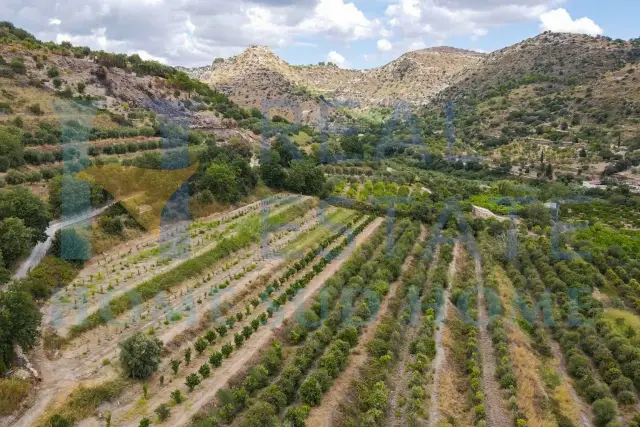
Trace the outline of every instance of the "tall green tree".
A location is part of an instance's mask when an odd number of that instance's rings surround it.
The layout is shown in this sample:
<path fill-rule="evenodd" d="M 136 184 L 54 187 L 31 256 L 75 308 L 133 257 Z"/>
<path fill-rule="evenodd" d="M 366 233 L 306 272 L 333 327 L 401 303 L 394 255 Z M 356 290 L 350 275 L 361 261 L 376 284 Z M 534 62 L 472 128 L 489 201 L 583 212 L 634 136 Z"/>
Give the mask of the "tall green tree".
<path fill-rule="evenodd" d="M 262 156 L 260 168 L 260 174 L 263 181 L 267 186 L 278 189 L 284 188 L 286 176 L 285 168 L 282 166 L 279 152 L 275 150 L 270 150 L 266 155 Z"/>
<path fill-rule="evenodd" d="M 316 195 L 320 196 L 324 192 L 326 179 L 322 170 L 310 160 L 303 160 L 299 161 L 293 161 L 286 182 L 286 187 L 291 191 L 311 195 Z"/>
<path fill-rule="evenodd" d="M 84 181 L 68 175 L 58 175 L 49 182 L 49 202 L 54 215 L 58 217 L 63 214 L 70 215 L 83 212 L 88 208 L 92 206 L 97 206 L 103 203 L 105 199 L 103 189 L 99 186 L 94 184 L 90 184 Z"/>
<path fill-rule="evenodd" d="M 213 163 L 206 171 L 202 183 L 203 188 L 210 190 L 213 194 L 216 200 L 227 203 L 234 202 L 240 199 L 240 192 L 238 186 L 237 177 L 234 171 L 230 165 L 222 163 Z"/>
<path fill-rule="evenodd" d="M 11 265 L 20 258 L 28 254 L 32 246 L 34 239 L 34 231 L 24 225 L 23 220 L 18 218 L 6 218 L 0 222 L 0 250 L 2 254 L 4 262 L 7 267 Z"/>
<path fill-rule="evenodd" d="M 41 314 L 39 310 L 28 293 L 14 286 L 12 286 L 8 291 L 0 292 L 0 373 L 2 373 L 11 366 L 14 355 L 14 345 L 19 345 L 25 350 L 29 350 L 33 348 L 37 341 L 38 331 L 41 321 Z"/>
<path fill-rule="evenodd" d="M 17 186 L 10 189 L 3 190 L 0 194 L 0 219 L 11 217 L 22 219 L 25 225 L 35 230 L 37 237 L 42 238 L 50 220 L 51 220 L 51 215 L 46 204 L 27 188 L 21 186 Z"/>
<path fill-rule="evenodd" d="M 11 126 L 0 126 L 0 156 L 5 157 L 8 161 L 9 167 L 14 168 L 24 164 L 22 137 L 22 132 L 19 128 Z"/>

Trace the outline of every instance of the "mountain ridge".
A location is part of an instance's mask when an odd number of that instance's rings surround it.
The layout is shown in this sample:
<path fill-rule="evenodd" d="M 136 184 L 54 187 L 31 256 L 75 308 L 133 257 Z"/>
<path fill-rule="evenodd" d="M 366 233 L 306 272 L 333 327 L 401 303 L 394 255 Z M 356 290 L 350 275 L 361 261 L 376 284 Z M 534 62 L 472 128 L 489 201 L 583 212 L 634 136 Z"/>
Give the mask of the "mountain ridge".
<path fill-rule="evenodd" d="M 334 64 L 292 65 L 283 60 L 266 46 L 252 45 L 239 54 L 223 61 L 217 60 L 209 67 L 199 67 L 192 70 L 180 68 L 192 77 L 207 83 L 231 98 L 235 102 L 244 107 L 264 109 L 273 107 L 278 113 L 292 120 L 302 116 L 305 122 L 317 122 L 322 108 L 326 107 L 325 100 L 330 100 L 337 104 L 357 105 L 362 107 L 383 106 L 392 106 L 402 101 L 413 105 L 422 105 L 450 84 L 462 70 L 476 67 L 486 55 L 482 53 L 446 46 L 433 47 L 405 53 L 387 64 L 375 68 L 364 70 L 340 68 Z"/>

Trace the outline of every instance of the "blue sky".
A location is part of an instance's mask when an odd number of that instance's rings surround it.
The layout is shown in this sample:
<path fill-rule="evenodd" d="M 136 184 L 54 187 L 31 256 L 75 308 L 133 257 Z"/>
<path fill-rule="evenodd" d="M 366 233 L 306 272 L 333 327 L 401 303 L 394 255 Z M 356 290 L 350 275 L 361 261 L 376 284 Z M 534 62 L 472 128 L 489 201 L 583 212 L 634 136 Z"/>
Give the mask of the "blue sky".
<path fill-rule="evenodd" d="M 550 6 L 550 10 L 564 9 L 575 20 L 585 17 L 594 22 L 602 31 L 602 35 L 626 40 L 631 38 L 640 37 L 640 26 L 638 22 L 640 15 L 640 1 L 628 0 L 609 0 L 605 3 L 601 0 L 569 0 L 557 3 L 557 7 Z M 351 68 L 368 68 L 382 65 L 395 58 L 407 50 L 401 48 L 386 52 L 376 52 L 376 40 L 364 40 L 352 42 L 338 42 L 325 38 L 315 38 L 316 47 L 289 46 L 273 50 L 284 59 L 295 64 L 304 64 L 327 60 L 327 51 L 336 51 L 345 58 L 347 65 Z M 441 37 L 425 34 L 421 39 L 426 47 L 442 45 L 485 52 L 491 52 L 535 36 L 543 31 L 541 20 L 537 17 L 532 17 L 513 23 L 496 23 L 488 28 L 486 36 L 471 36 L 467 34 L 453 34 Z M 385 17 L 385 11 L 390 2 L 377 0 L 369 1 L 358 0 L 354 2 L 368 17 Z M 578 28 L 567 28 L 573 32 L 585 32 Z M 564 30 L 561 25 L 556 31 Z M 401 36 L 398 41 L 402 41 Z"/>
<path fill-rule="evenodd" d="M 471 0 L 180 0 L 58 0 L 52 4 L 50 0 L 6 0 L 0 3 L 0 16 L 33 33 L 42 40 L 69 41 L 76 45 L 86 45 L 94 49 L 126 53 L 137 53 L 145 59 L 154 59 L 173 65 L 195 66 L 209 64 L 216 56 L 226 57 L 237 54 L 252 44 L 267 45 L 285 60 L 294 64 L 307 64 L 330 60 L 343 67 L 366 68 L 382 65 L 408 51 L 433 46 L 445 45 L 488 52 L 513 44 L 546 30 L 573 32 L 627 39 L 640 36 L 637 20 L 640 15 L 640 0 Z"/>

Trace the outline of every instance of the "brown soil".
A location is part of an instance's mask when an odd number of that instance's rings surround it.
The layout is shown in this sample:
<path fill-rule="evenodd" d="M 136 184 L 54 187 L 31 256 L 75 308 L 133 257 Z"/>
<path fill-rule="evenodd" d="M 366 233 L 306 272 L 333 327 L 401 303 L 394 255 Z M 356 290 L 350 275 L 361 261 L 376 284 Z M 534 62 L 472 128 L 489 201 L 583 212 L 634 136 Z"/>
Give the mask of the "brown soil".
<path fill-rule="evenodd" d="M 508 410 L 499 384 L 496 379 L 496 365 L 495 354 L 492 341 L 487 328 L 489 322 L 489 318 L 485 302 L 481 260 L 476 257 L 475 262 L 476 279 L 478 286 L 478 322 L 479 338 L 478 343 L 482 361 L 482 368 L 483 390 L 485 394 L 485 407 L 488 426 L 508 426 L 512 425 L 512 418 Z"/>
<path fill-rule="evenodd" d="M 113 364 L 105 365 L 101 364 L 102 360 L 117 360 L 117 343 L 137 331 L 152 327 L 157 327 L 160 323 L 157 318 L 150 321 L 146 321 L 140 317 L 137 324 L 133 323 L 127 328 L 112 324 L 106 325 L 90 334 L 84 334 L 73 341 L 52 360 L 47 359 L 42 348 L 38 348 L 34 358 L 43 379 L 38 391 L 34 405 L 22 419 L 18 420 L 15 425 L 22 426 L 30 426 L 52 402 L 54 397 L 60 401 L 67 395 L 78 382 L 90 380 L 94 381 L 103 380 L 116 374 Z M 274 262 L 264 260 L 254 271 L 244 276 L 237 285 L 233 280 L 228 289 L 240 289 L 266 269 L 270 268 Z M 272 243 L 278 247 L 283 245 L 296 236 L 296 232 L 304 232 L 310 225 L 305 225 L 294 232 L 284 233 Z M 187 320 L 172 324 L 165 328 L 165 332 L 158 331 L 161 338 L 166 339 L 162 334 L 171 334 L 173 329 L 182 329 L 186 323 L 192 323 Z M 183 302 L 176 298 L 169 306 L 175 308 Z M 117 248 L 112 254 L 113 258 L 118 259 L 121 248 Z M 251 261 L 251 252 L 247 251 L 249 259 L 238 265 L 241 266 Z M 147 309 L 140 309 L 142 313 L 152 310 L 147 306 L 143 305 Z M 123 315 L 123 319 L 128 320 L 130 314 Z M 201 314 L 205 314 L 206 310 L 201 310 Z M 188 283 L 184 286 L 189 287 Z"/>
<path fill-rule="evenodd" d="M 358 378 L 358 373 L 368 358 L 367 345 L 375 336 L 376 330 L 381 321 L 388 312 L 390 300 L 395 296 L 402 281 L 398 280 L 392 283 L 390 291 L 382 303 L 374 321 L 368 324 L 366 328 L 352 352 L 352 356 L 347 367 L 332 384 L 331 388 L 325 396 L 323 396 L 321 404 L 313 408 L 305 424 L 310 427 L 332 427 L 334 418 L 337 414 L 339 406 L 344 400 L 346 394 L 354 378 Z M 402 266 L 401 278 L 409 268 L 413 261 L 413 256 L 409 255 Z M 426 236 L 426 228 L 423 227 L 419 241 L 423 241 Z M 408 337 L 404 342 L 411 342 Z"/>
<path fill-rule="evenodd" d="M 433 361 L 433 378 L 431 394 L 431 402 L 429 408 L 429 421 L 432 426 L 437 425 L 441 417 L 440 411 L 441 377 L 443 370 L 443 363 L 445 360 L 446 351 L 443 345 L 443 337 L 445 328 L 444 319 L 448 319 L 449 304 L 450 306 L 449 296 L 451 285 L 456 274 L 459 262 L 463 253 L 461 242 L 456 242 L 453 251 L 453 259 L 449 266 L 448 277 L 449 285 L 444 291 L 444 303 L 441 312 L 436 320 L 436 324 L 439 325 L 435 338 L 436 351 L 436 355 Z M 443 379 L 446 383 L 442 390 L 450 390 L 450 379 Z"/>
<path fill-rule="evenodd" d="M 281 324 L 291 318 L 301 306 L 317 292 L 328 278 L 335 274 L 346 260 L 346 257 L 339 257 L 332 262 L 304 288 L 296 298 L 295 303 L 286 305 L 275 321 L 268 326 L 258 329 L 244 345 L 242 351 L 235 352 L 230 359 L 224 361 L 221 367 L 216 370 L 212 378 L 206 380 L 191 393 L 187 394 L 188 400 L 180 406 L 172 410 L 171 426 L 180 426 L 187 425 L 193 416 L 215 398 L 216 392 L 227 384 L 228 380 L 244 368 L 252 359 L 274 336 Z M 139 417 L 131 417 L 132 413 L 137 415 L 136 402 L 128 402 L 121 406 L 112 408 L 113 421 L 111 426 L 137 426 Z M 170 393 L 175 387 L 166 386 L 150 396 L 144 407 L 151 410 L 161 403 L 170 401 Z M 359 246 L 369 238 L 382 223 L 382 219 L 378 218 L 365 229 L 355 240 L 355 245 Z M 192 362 L 191 370 L 195 371 L 199 365 Z M 82 425 L 94 425 L 92 421 L 88 420 Z M 181 377 L 188 374 L 186 370 L 180 374 Z"/>
<path fill-rule="evenodd" d="M 455 366 L 453 353 L 454 341 L 451 330 L 447 325 L 447 323 L 458 316 L 456 310 L 448 310 L 447 322 L 441 326 L 442 332 L 441 346 L 443 354 L 443 360 L 438 383 L 435 387 L 438 393 L 437 408 L 438 419 L 429 418 L 429 426 L 436 426 L 450 416 L 454 418 L 457 426 L 464 427 L 471 427 L 474 423 L 470 412 L 468 409 L 466 386 L 467 388 L 467 377 Z"/>

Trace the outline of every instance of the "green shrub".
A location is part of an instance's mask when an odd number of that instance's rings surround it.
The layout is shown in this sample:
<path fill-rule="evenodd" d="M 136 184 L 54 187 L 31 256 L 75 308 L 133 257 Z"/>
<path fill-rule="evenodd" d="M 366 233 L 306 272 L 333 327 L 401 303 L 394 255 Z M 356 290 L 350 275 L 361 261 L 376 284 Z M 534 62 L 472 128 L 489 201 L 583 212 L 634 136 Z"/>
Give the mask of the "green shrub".
<path fill-rule="evenodd" d="M 139 332 L 119 344 L 121 350 L 120 355 L 120 362 L 127 376 L 138 379 L 148 378 L 156 371 L 160 362 L 160 356 L 162 348 L 162 342 L 156 338 L 147 335 L 141 332 Z"/>
<path fill-rule="evenodd" d="M 211 372 L 210 368 L 208 364 L 203 364 L 199 369 L 199 371 L 198 371 L 203 378 L 205 379 L 209 377 Z"/>
<path fill-rule="evenodd" d="M 305 421 L 308 417 L 310 412 L 310 407 L 306 405 L 296 407 L 292 407 L 288 409 L 285 416 L 285 420 L 290 423 L 291 427 L 305 427 L 306 424 Z"/>
<path fill-rule="evenodd" d="M 165 403 L 163 403 L 158 406 L 154 411 L 157 415 L 160 422 L 162 422 L 166 420 L 170 417 L 170 410 L 169 406 Z"/>
<path fill-rule="evenodd" d="M 618 393 L 616 397 L 619 403 L 623 405 L 632 405 L 636 403 L 637 402 L 637 398 L 634 392 L 629 390 L 625 390 Z"/>
<path fill-rule="evenodd" d="M 320 403 L 322 395 L 322 389 L 318 381 L 314 378 L 310 378 L 303 382 L 300 388 L 300 397 L 304 403 L 311 406 L 315 406 Z"/>
<path fill-rule="evenodd" d="M 0 114 L 11 114 L 13 111 L 9 103 L 4 102 L 0 102 Z"/>
<path fill-rule="evenodd" d="M 216 368 L 220 366 L 222 362 L 223 357 L 224 357 L 222 353 L 220 352 L 214 352 L 210 357 L 209 362 L 212 366 Z"/>
<path fill-rule="evenodd" d="M 14 72 L 18 74 L 25 74 L 26 72 L 26 67 L 24 63 L 24 59 L 21 57 L 14 57 L 10 63 L 10 66 L 13 71 Z"/>
<path fill-rule="evenodd" d="M 607 398 L 603 398 L 605 399 L 600 399 L 594 402 L 592 406 L 594 414 L 594 419 L 595 423 L 598 427 L 602 427 L 606 426 L 609 422 L 615 419 L 617 415 L 617 408 L 616 403 L 613 399 Z"/>
<path fill-rule="evenodd" d="M 247 411 L 240 425 L 243 427 L 275 427 L 279 425 L 275 408 L 267 402 L 259 401 L 250 407 Z"/>
<path fill-rule="evenodd" d="M 50 418 L 48 423 L 50 427 L 71 427 L 73 424 L 73 422 L 67 418 L 59 414 L 55 414 L 50 417 Z"/>
<path fill-rule="evenodd" d="M 179 389 L 177 389 L 172 392 L 171 393 L 171 397 L 175 404 L 179 404 L 182 403 L 184 399 Z"/>
<path fill-rule="evenodd" d="M 201 381 L 199 376 L 197 374 L 193 373 L 186 377 L 185 384 L 187 386 L 190 392 L 198 385 L 199 385 Z"/>
<path fill-rule="evenodd" d="M 199 338 L 194 345 L 194 347 L 199 357 L 204 351 L 205 351 L 208 345 L 207 341 L 203 340 L 205 339 Z"/>
<path fill-rule="evenodd" d="M 39 116 L 44 114 L 44 112 L 41 108 L 40 104 L 36 103 L 37 104 L 32 104 L 27 107 L 27 110 L 33 114 Z"/>

